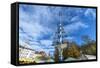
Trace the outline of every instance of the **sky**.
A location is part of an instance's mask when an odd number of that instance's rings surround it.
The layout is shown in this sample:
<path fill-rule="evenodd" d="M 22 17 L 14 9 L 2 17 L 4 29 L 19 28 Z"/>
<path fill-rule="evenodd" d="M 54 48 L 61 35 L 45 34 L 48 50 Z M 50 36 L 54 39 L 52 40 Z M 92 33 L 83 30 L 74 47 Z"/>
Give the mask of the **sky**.
<path fill-rule="evenodd" d="M 75 41 L 78 45 L 82 45 L 83 41 L 81 36 L 88 35 L 91 39 L 96 40 L 96 10 L 92 8 L 87 8 L 71 7 L 59 7 L 49 6 L 33 5 L 20 4 L 19 7 L 19 44 L 24 46 L 25 42 L 26 43 L 33 49 L 38 50 L 36 51 L 41 50 L 45 50 L 46 52 L 53 51 L 55 47 L 51 46 L 53 41 L 53 38 L 57 28 L 57 24 L 59 23 L 59 18 L 60 18 L 58 14 L 59 14 L 60 11 L 62 13 L 61 22 L 63 24 L 64 30 L 66 34 L 64 38 L 68 40 L 70 40 Z"/>

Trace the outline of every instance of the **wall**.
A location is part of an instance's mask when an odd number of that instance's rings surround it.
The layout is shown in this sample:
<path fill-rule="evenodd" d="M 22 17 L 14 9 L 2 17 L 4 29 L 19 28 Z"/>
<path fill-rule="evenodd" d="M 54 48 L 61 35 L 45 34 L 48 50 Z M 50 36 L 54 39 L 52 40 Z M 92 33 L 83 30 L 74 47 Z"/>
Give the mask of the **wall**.
<path fill-rule="evenodd" d="M 1 0 L 0 3 L 0 68 L 16 68 L 16 66 L 11 65 L 10 62 L 10 4 L 16 1 L 16 0 Z M 98 12 L 100 12 L 100 7 L 99 3 L 100 5 L 100 0 L 17 0 L 18 1 L 32 2 L 45 3 L 61 4 L 74 5 L 81 5 L 94 6 L 98 6 Z M 38 65 L 32 66 L 34 65 L 30 66 L 22 66 L 18 68 L 34 68 L 32 67 L 39 68 L 64 68 L 62 67 L 71 68 L 76 68 L 74 67 L 79 68 L 99 68 L 99 63 L 100 61 L 96 62 L 92 62 L 88 63 L 90 62 L 78 63 L 73 63 L 61 64 L 57 64 L 53 65 L 55 64 L 49 65 L 40 65 L 36 66 Z M 98 38 L 98 42 L 99 40 L 100 41 L 100 29 L 99 31 L 100 27 L 98 28 L 98 36 L 99 34 Z M 98 24 L 98 25 L 99 27 L 100 26 L 100 18 L 99 20 L 100 13 L 98 13 L 98 21 L 99 19 Z M 100 46 L 98 46 L 98 50 L 100 53 L 99 47 L 100 49 Z M 100 42 L 97 43 L 99 43 L 100 45 Z M 100 57 L 98 57 L 99 58 L 100 60 Z"/>

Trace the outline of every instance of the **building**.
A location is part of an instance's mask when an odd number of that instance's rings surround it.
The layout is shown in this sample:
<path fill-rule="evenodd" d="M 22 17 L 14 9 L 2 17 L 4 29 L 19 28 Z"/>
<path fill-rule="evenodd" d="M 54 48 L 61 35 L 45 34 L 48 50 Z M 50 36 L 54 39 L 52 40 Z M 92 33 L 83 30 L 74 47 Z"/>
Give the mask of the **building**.
<path fill-rule="evenodd" d="M 33 49 L 27 44 L 23 45 L 25 46 L 19 45 L 19 61 L 21 64 L 28 63 L 40 63 L 42 59 L 42 57 L 48 57 L 46 53 L 43 51 L 36 51 Z"/>
<path fill-rule="evenodd" d="M 19 46 L 19 58 L 33 58 L 33 56 L 35 53 L 35 51 L 33 49 L 27 48 L 23 46 Z"/>
<path fill-rule="evenodd" d="M 34 63 L 35 61 L 34 60 L 35 50 L 31 49 L 31 47 L 27 44 L 23 45 L 25 46 L 19 45 L 19 62 L 20 64 L 29 63 Z"/>

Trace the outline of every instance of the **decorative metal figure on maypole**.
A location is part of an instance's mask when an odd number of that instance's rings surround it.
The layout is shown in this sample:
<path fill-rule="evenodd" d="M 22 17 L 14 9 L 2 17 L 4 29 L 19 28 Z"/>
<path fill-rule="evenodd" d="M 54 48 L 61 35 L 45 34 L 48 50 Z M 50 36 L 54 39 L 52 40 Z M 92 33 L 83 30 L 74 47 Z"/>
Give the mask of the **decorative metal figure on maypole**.
<path fill-rule="evenodd" d="M 62 52 L 63 54 L 63 49 L 66 48 L 66 45 L 63 45 L 64 41 L 64 37 L 65 33 L 62 22 L 62 14 L 63 13 L 59 12 L 59 23 L 57 25 L 57 29 L 55 33 L 53 44 L 55 47 L 56 48 L 58 49 L 59 55 L 58 54 L 59 58 L 59 61 L 63 61 L 63 56 Z"/>

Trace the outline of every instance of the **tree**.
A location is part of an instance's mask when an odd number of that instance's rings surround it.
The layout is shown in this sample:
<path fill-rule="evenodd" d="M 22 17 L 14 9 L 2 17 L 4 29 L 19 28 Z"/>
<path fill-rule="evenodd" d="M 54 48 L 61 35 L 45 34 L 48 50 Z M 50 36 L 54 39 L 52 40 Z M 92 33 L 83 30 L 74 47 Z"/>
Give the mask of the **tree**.
<path fill-rule="evenodd" d="M 88 44 L 81 47 L 81 50 L 86 54 L 92 55 L 96 55 L 96 43 L 94 42 L 93 44 L 91 41 L 91 44 Z"/>
<path fill-rule="evenodd" d="M 96 55 L 96 41 L 91 39 L 89 36 L 86 35 L 82 37 L 82 38 L 84 42 L 82 46 L 81 47 L 82 52 L 85 54 L 92 55 Z"/>
<path fill-rule="evenodd" d="M 89 44 L 90 42 L 91 44 L 92 39 L 87 35 L 83 35 L 82 37 L 82 41 L 83 40 L 85 45 Z"/>
<path fill-rule="evenodd" d="M 70 57 L 76 58 L 80 57 L 80 50 L 76 43 L 74 42 L 72 42 L 69 48 L 64 49 L 63 54 L 65 60 L 67 58 Z"/>
<path fill-rule="evenodd" d="M 55 57 L 54 58 L 55 62 L 59 62 L 59 52 L 57 47 L 55 47 L 55 51 L 54 55 Z"/>

